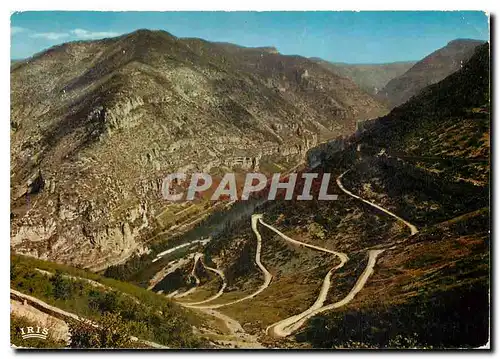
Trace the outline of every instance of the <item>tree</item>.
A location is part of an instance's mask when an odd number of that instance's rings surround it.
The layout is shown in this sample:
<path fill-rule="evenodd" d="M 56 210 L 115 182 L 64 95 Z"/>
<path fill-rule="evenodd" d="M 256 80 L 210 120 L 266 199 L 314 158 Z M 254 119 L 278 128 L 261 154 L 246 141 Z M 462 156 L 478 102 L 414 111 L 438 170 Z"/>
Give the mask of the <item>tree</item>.
<path fill-rule="evenodd" d="M 88 321 L 74 321 L 69 323 L 69 329 L 71 336 L 70 348 L 129 348 L 133 347 L 131 339 L 130 326 L 124 322 L 119 314 L 109 313 L 105 313 L 95 324 Z"/>
<path fill-rule="evenodd" d="M 60 299 L 65 300 L 71 298 L 73 295 L 73 291 L 72 282 L 64 277 L 61 271 L 57 270 L 51 280 L 53 287 L 53 294 L 56 299 Z"/>
<path fill-rule="evenodd" d="M 109 312 L 113 312 L 117 311 L 118 307 L 118 295 L 115 291 L 102 293 L 103 292 L 94 291 L 90 293 L 89 306 L 100 311 L 102 313 Z"/>

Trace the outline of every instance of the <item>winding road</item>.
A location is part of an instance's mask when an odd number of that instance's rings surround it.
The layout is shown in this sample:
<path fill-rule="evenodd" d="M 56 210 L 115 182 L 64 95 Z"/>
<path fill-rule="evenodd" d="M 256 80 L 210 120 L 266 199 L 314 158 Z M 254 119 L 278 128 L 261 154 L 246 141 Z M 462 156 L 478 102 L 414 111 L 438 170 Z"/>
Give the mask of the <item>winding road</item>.
<path fill-rule="evenodd" d="M 251 218 L 251 225 L 255 235 L 257 239 L 257 245 L 255 258 L 255 262 L 264 275 L 264 282 L 258 290 L 251 294 L 239 299 L 230 302 L 212 305 L 207 305 L 201 306 L 190 304 L 189 305 L 183 304 L 185 306 L 201 309 L 214 309 L 238 303 L 252 298 L 256 296 L 266 289 L 270 285 L 272 278 L 271 274 L 265 267 L 261 262 L 262 238 L 257 228 L 258 221 L 262 218 L 262 214 L 253 214 Z M 206 299 L 205 303 L 209 301 Z"/>
<path fill-rule="evenodd" d="M 377 257 L 385 250 L 380 249 L 378 250 L 370 250 L 368 253 L 369 256 L 367 266 L 347 296 L 340 301 L 326 306 L 323 305 L 330 287 L 331 277 L 335 269 L 342 267 L 345 262 L 336 267 L 331 269 L 325 277 L 321 290 L 315 303 L 308 309 L 301 313 L 285 319 L 266 328 L 266 334 L 276 337 L 285 337 L 291 335 L 296 331 L 310 318 L 322 312 L 337 308 L 348 304 L 364 286 L 370 276 L 373 272 Z M 417 227 L 393 213 L 381 207 L 354 194 L 345 188 L 341 181 L 343 177 L 350 170 L 347 170 L 337 178 L 336 183 L 343 192 L 370 205 L 395 218 L 403 223 L 410 229 L 411 235 L 415 235 L 418 231 Z M 301 243 L 288 237 L 273 227 L 260 220 L 261 223 L 272 230 L 286 240 Z M 311 248 L 322 250 L 320 247 L 306 245 Z"/>
<path fill-rule="evenodd" d="M 218 275 L 221 279 L 222 280 L 222 284 L 218 292 L 212 296 L 204 300 L 198 302 L 194 302 L 182 303 L 181 304 L 187 307 L 193 307 L 200 304 L 206 303 L 212 301 L 216 299 L 222 295 L 227 285 L 227 281 L 223 272 L 220 270 L 208 266 L 204 263 L 203 258 L 200 258 L 201 262 L 206 269 L 213 272 Z"/>
<path fill-rule="evenodd" d="M 387 214 L 395 218 L 405 224 L 410 230 L 412 235 L 416 234 L 418 231 L 417 227 L 413 225 L 407 221 L 393 213 L 388 210 L 385 209 L 378 205 L 364 199 L 354 194 L 345 188 L 342 183 L 341 180 L 344 175 L 350 171 L 351 170 L 348 170 L 344 172 L 337 178 L 336 182 L 339 187 L 342 191 L 350 196 L 360 200 L 365 203 L 369 204 L 370 206 L 374 207 Z"/>
<path fill-rule="evenodd" d="M 271 274 L 261 262 L 262 238 L 257 228 L 257 222 L 263 216 L 259 214 L 253 214 L 251 220 L 251 225 L 257 239 L 257 245 L 255 259 L 257 265 L 264 275 L 264 282 L 259 289 L 250 295 L 227 303 L 212 305 L 200 305 L 214 300 L 222 295 L 227 285 L 227 281 L 223 272 L 220 270 L 206 266 L 202 259 L 202 264 L 208 269 L 220 276 L 222 280 L 222 285 L 218 292 L 213 296 L 205 300 L 194 303 L 187 303 L 177 302 L 183 306 L 200 310 L 210 315 L 218 318 L 224 321 L 226 326 L 236 341 L 230 340 L 224 344 L 233 344 L 238 347 L 249 348 L 264 348 L 257 340 L 254 336 L 252 336 L 245 332 L 240 323 L 232 318 L 219 312 L 214 309 L 230 305 L 253 298 L 267 288 L 271 282 L 272 278 Z"/>
<path fill-rule="evenodd" d="M 267 288 L 272 280 L 272 275 L 261 262 L 262 238 L 256 225 L 259 223 L 271 230 L 288 242 L 315 250 L 332 254 L 339 258 L 340 263 L 334 267 L 326 274 L 316 301 L 307 310 L 273 324 L 266 328 L 266 334 L 275 337 L 285 337 L 294 333 L 310 318 L 320 313 L 344 306 L 354 299 L 357 293 L 362 290 L 374 270 L 378 256 L 387 249 L 368 250 L 368 262 L 363 272 L 359 277 L 351 290 L 342 300 L 328 305 L 324 305 L 331 285 L 331 277 L 336 270 L 342 267 L 349 259 L 345 253 L 338 252 L 303 242 L 290 238 L 274 227 L 264 222 L 262 214 L 254 214 L 251 218 L 252 229 L 257 239 L 255 262 L 264 276 L 264 282 L 254 293 L 234 301 L 212 305 L 199 305 L 210 302 L 222 295 L 227 284 L 224 273 L 217 269 L 208 267 L 202 262 L 207 269 L 213 271 L 222 278 L 223 283 L 219 291 L 213 296 L 203 301 L 194 303 L 180 303 L 181 305 L 206 311 L 221 318 L 221 313 L 211 310 L 238 303 L 253 298 Z M 417 227 L 400 217 L 376 204 L 366 200 L 352 193 L 344 187 L 341 180 L 349 170 L 341 174 L 336 181 L 338 186 L 344 193 L 365 203 L 395 218 L 409 228 L 412 236 L 418 232 Z M 192 275 L 197 278 L 194 272 L 197 262 L 203 255 L 199 255 L 195 259 Z M 238 323 L 229 317 L 224 319 L 230 328 L 232 322 Z M 176 298 L 192 293 L 196 288 L 195 287 Z M 199 278 L 196 283 L 199 284 Z"/>
<path fill-rule="evenodd" d="M 242 327 L 240 323 L 232 318 L 224 314 L 213 309 L 199 309 L 207 314 L 215 317 L 220 319 L 225 322 L 225 324 L 230 333 L 233 339 L 223 340 L 217 340 L 217 342 L 221 342 L 238 348 L 250 349 L 264 349 L 265 347 L 260 344 L 257 339 L 256 336 L 248 334 Z"/>
<path fill-rule="evenodd" d="M 287 236 L 272 226 L 266 223 L 262 220 L 262 216 L 260 213 L 259 218 L 259 223 L 273 231 L 285 240 L 290 242 L 294 244 L 310 248 L 315 250 L 329 253 L 333 254 L 339 258 L 341 262 L 337 267 L 338 268 L 342 267 L 349 259 L 347 255 L 343 253 L 334 251 L 321 247 L 303 242 L 293 239 Z"/>
<path fill-rule="evenodd" d="M 370 250 L 367 266 L 347 296 L 335 303 L 329 305 L 323 306 L 323 301 L 319 307 L 312 310 L 313 306 L 304 312 L 281 321 L 270 326 L 266 329 L 266 333 L 271 336 L 278 337 L 285 337 L 291 335 L 296 331 L 310 318 L 320 313 L 344 306 L 354 299 L 355 295 L 363 288 L 374 269 L 378 255 L 385 251 L 383 250 Z M 319 301 L 319 297 L 315 304 Z M 327 287 L 326 292 L 329 291 Z"/>
<path fill-rule="evenodd" d="M 303 323 L 302 319 L 310 315 L 314 315 L 314 312 L 322 308 L 327 297 L 328 292 L 331 285 L 331 277 L 336 270 L 344 266 L 344 265 L 349 259 L 347 255 L 343 253 L 334 251 L 324 248 L 295 240 L 287 236 L 272 226 L 266 223 L 260 217 L 259 222 L 266 227 L 273 231 L 285 240 L 289 242 L 316 250 L 333 254 L 340 259 L 340 263 L 329 270 L 323 281 L 321 289 L 316 300 L 311 307 L 301 313 L 285 319 L 268 327 L 265 332 L 269 335 L 282 337 L 290 335 L 295 330 L 295 326 L 299 323 L 301 324 L 296 328 L 298 329 Z M 287 328 L 293 327 L 291 331 Z"/>

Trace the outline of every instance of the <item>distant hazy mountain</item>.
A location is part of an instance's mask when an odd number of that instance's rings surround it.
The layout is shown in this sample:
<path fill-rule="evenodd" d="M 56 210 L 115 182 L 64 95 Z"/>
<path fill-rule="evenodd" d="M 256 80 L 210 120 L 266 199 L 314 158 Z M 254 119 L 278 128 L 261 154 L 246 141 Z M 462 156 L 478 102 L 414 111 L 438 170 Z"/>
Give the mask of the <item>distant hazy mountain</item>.
<path fill-rule="evenodd" d="M 335 73 L 341 76 L 349 78 L 364 90 L 371 94 L 376 94 L 392 79 L 401 75 L 414 65 L 416 61 L 406 62 L 399 62 L 380 64 L 358 64 L 336 63 L 329 62 L 319 58 L 311 58 L 316 62 Z"/>
<path fill-rule="evenodd" d="M 390 104 L 391 108 L 397 106 L 405 102 L 411 97 L 417 94 L 425 87 L 438 82 L 454 72 L 460 69 L 465 62 L 472 56 L 476 47 L 484 43 L 484 41 L 467 39 L 458 39 L 450 42 L 444 47 L 432 53 L 414 65 L 405 73 L 391 80 L 378 94 L 379 98 Z"/>

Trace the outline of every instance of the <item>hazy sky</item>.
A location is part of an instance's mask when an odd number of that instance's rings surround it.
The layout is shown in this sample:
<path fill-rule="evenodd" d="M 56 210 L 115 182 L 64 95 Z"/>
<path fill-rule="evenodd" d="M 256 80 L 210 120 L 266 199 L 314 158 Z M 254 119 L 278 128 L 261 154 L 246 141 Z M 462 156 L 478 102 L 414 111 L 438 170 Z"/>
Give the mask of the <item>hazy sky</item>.
<path fill-rule="evenodd" d="M 378 63 L 411 60 L 418 60 L 456 38 L 469 38 L 485 40 L 489 38 L 488 17 L 482 12 L 77 12 L 32 12 L 14 13 L 11 18 L 11 58 L 15 59 L 28 57 L 51 46 L 68 41 L 94 39 L 115 36 L 142 28 L 165 30 L 179 37 L 197 37 L 212 41 L 224 41 L 246 46 L 275 46 L 282 54 L 296 54 L 308 57 L 320 57 L 329 61 L 355 63 Z"/>

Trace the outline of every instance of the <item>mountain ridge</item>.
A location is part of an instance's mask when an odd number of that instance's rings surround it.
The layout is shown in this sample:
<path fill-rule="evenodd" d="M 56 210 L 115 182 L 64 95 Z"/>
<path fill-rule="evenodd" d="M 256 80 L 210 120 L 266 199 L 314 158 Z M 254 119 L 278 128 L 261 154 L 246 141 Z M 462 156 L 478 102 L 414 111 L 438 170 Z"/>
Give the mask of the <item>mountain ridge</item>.
<path fill-rule="evenodd" d="M 82 265 L 102 266 L 122 260 L 137 250 L 148 250 L 139 238 L 166 225 L 157 218 L 167 205 L 159 196 L 162 177 L 169 172 L 198 171 L 205 172 L 237 169 L 241 171 L 260 168 L 269 172 L 280 167 L 289 168 L 301 161 L 307 149 L 326 139 L 355 131 L 357 121 L 386 113 L 385 107 L 362 91 L 351 81 L 333 74 L 306 58 L 266 52 L 261 49 L 242 48 L 237 51 L 199 39 L 180 39 L 166 32 L 140 30 L 116 38 L 94 41 L 78 41 L 57 46 L 11 68 L 12 245 L 22 253 Z M 196 203 L 199 210 L 207 210 L 208 203 Z"/>
<path fill-rule="evenodd" d="M 387 84 L 378 94 L 378 98 L 389 103 L 391 107 L 395 107 L 403 103 L 427 86 L 438 82 L 459 69 L 473 54 L 476 47 L 484 43 L 486 41 L 470 39 L 456 39 L 449 42 L 443 47 L 431 53 L 416 63 L 407 71 L 403 74 L 391 80 Z"/>

